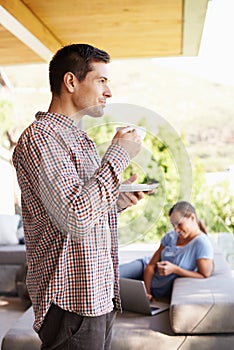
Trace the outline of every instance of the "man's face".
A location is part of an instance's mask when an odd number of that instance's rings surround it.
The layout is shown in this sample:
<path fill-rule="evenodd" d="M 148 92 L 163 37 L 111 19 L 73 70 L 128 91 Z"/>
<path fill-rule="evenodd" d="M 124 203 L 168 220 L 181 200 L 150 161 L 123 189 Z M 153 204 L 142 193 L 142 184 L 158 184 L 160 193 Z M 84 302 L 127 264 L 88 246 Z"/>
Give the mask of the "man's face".
<path fill-rule="evenodd" d="M 76 91 L 73 97 L 73 102 L 76 106 L 76 110 L 83 115 L 87 114 L 93 117 L 99 117 L 103 115 L 103 110 L 106 104 L 106 99 L 112 97 L 111 92 L 108 86 L 108 81 L 109 77 L 107 69 L 107 64 L 103 62 L 93 62 L 92 64 L 93 70 L 87 73 L 85 80 L 78 82 Z"/>

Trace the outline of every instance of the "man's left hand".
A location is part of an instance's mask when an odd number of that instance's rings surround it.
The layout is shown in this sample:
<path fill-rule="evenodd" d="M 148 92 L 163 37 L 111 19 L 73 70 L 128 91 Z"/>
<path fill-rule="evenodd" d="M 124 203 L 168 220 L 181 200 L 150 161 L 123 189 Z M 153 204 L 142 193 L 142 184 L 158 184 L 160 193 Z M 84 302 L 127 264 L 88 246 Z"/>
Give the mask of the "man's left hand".
<path fill-rule="evenodd" d="M 119 195 L 118 201 L 117 202 L 118 208 L 122 210 L 137 204 L 139 200 L 143 199 L 145 194 L 141 191 L 137 191 L 139 192 L 121 192 Z M 137 178 L 137 174 L 133 174 L 129 179 L 123 182 L 125 184 L 130 184 L 134 182 Z"/>

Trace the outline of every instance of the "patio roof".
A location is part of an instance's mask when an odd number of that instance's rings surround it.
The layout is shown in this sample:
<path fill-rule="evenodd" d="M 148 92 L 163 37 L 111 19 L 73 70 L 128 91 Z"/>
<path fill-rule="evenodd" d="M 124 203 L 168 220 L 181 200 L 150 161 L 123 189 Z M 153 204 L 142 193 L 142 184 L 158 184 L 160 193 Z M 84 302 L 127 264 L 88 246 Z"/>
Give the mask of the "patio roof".
<path fill-rule="evenodd" d="M 9 65 L 27 63 L 47 62 L 55 51 L 62 46 L 73 42 L 88 43 L 108 51 L 113 58 L 167 57 L 172 56 L 193 56 L 198 54 L 207 7 L 208 0 L 111 0 L 107 1 L 101 0 L 81 0 L 77 1 L 71 0 L 0 0 L 0 65 Z"/>

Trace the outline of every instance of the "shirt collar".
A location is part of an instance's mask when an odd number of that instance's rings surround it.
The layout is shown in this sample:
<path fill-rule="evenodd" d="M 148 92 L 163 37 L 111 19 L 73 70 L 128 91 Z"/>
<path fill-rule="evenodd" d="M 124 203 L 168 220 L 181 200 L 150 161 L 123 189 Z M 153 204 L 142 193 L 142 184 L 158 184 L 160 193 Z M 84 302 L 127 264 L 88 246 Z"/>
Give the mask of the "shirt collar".
<path fill-rule="evenodd" d="M 36 115 L 35 118 L 38 120 L 45 119 L 49 119 L 54 123 L 57 125 L 65 127 L 76 127 L 77 129 L 77 125 L 74 120 L 67 116 L 62 114 L 56 113 L 43 112 L 39 111 Z"/>

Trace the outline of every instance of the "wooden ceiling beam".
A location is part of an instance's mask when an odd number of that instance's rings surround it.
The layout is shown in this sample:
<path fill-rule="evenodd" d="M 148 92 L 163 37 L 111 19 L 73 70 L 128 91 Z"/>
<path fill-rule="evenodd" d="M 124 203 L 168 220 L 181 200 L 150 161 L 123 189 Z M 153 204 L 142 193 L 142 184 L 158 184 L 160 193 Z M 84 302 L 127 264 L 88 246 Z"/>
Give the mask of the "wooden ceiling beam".
<path fill-rule="evenodd" d="M 15 36 L 44 60 L 46 61 L 50 60 L 52 54 L 58 50 L 62 45 L 62 44 L 49 30 L 30 10 L 22 1 L 18 0 L 0 0 L 0 23 L 10 32 Z"/>
<path fill-rule="evenodd" d="M 202 36 L 208 4 L 208 0 L 184 0 L 183 19 L 183 29 L 182 52 L 182 56 L 197 56 L 199 52 L 200 44 Z"/>
<path fill-rule="evenodd" d="M 74 0 L 0 0 L 0 36 L 1 40 L 0 53 L 0 64 L 12 64 L 36 62 L 48 62 L 56 51 L 64 45 L 75 42 L 86 42 L 90 44 L 107 50 L 113 59 L 118 58 L 185 56 L 196 56 L 199 50 L 208 0 L 118 0 L 120 1 L 110 0 L 108 4 L 103 0 L 94 0 L 90 2 L 79 0 L 79 6 L 74 7 Z"/>

